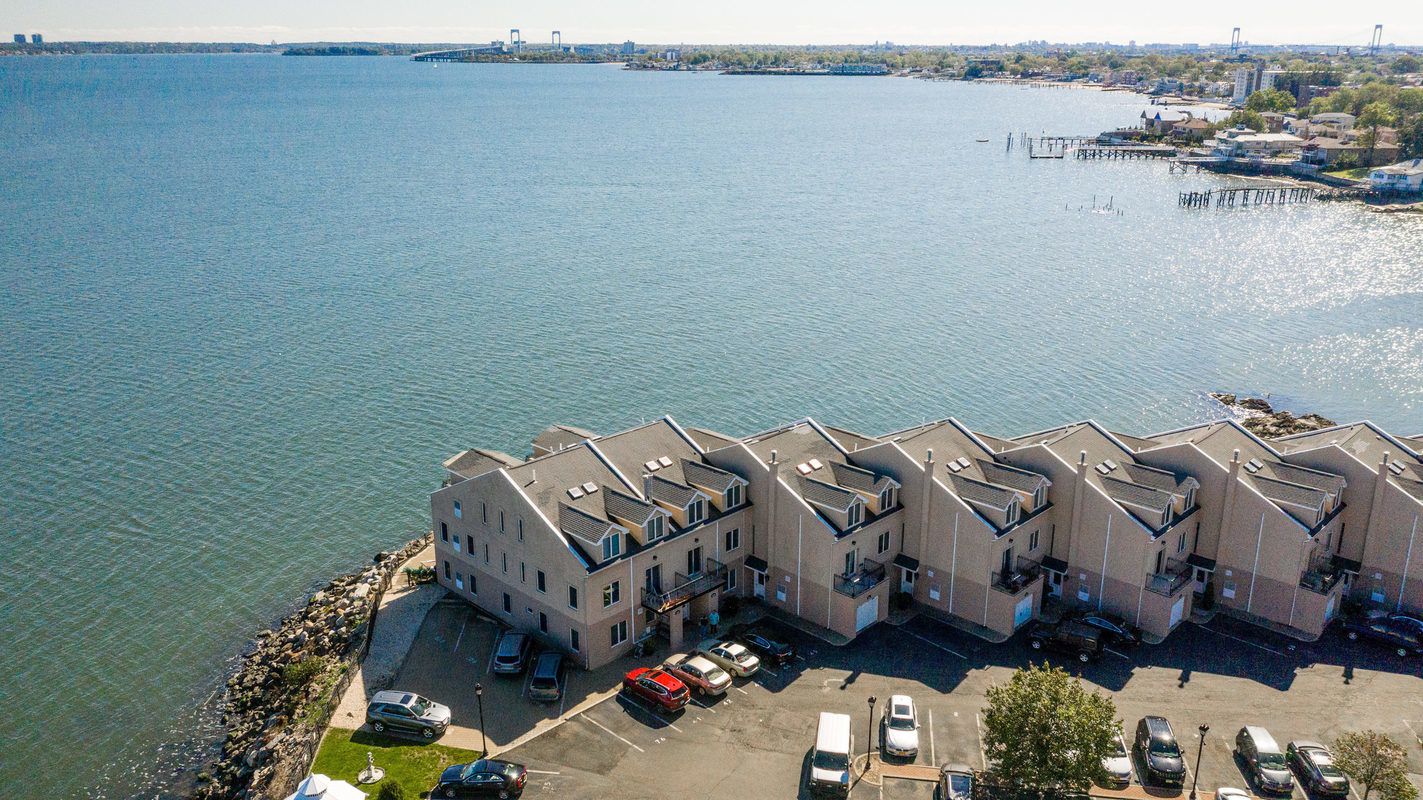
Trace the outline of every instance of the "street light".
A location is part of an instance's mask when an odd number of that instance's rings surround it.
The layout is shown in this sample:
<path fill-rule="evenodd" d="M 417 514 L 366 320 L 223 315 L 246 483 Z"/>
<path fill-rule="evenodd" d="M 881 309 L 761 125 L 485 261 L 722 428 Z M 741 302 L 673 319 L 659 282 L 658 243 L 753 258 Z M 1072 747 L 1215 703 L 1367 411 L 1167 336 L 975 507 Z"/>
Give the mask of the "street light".
<path fill-rule="evenodd" d="M 488 757 L 487 738 L 485 732 L 485 727 L 482 700 L 483 689 L 482 684 L 476 683 L 475 690 L 477 701 L 479 714 L 482 750 L 482 757 Z"/>
<path fill-rule="evenodd" d="M 1197 795 L 1196 792 L 1197 783 L 1201 769 L 1201 761 L 1203 753 L 1203 746 L 1205 737 L 1209 730 L 1209 724 L 1202 723 L 1198 728 L 1199 736 L 1197 764 L 1196 768 L 1193 774 L 1192 787 L 1189 796 L 1189 800 L 1196 800 Z"/>
<path fill-rule="evenodd" d="M 877 699 L 874 695 L 868 696 L 869 718 L 867 729 L 866 758 L 866 763 L 865 772 L 869 772 L 873 743 L 874 713 L 874 709 Z"/>

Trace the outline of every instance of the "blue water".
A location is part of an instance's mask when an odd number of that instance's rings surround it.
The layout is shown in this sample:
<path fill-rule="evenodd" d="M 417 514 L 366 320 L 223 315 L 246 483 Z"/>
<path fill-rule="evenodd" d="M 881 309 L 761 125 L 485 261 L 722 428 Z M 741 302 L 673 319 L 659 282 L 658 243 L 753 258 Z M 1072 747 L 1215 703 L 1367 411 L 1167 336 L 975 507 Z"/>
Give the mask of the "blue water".
<path fill-rule="evenodd" d="M 1267 392 L 1337 419 L 1369 417 L 1406 435 L 1423 429 L 1423 218 L 1377 215 L 1345 203 L 1229 211 L 1180 210 L 1176 192 L 1229 182 L 1209 175 L 1167 175 L 1166 164 L 1032 161 L 1003 147 L 1007 131 L 1081 134 L 1136 121 L 1142 100 L 1125 95 L 881 79 L 798 79 L 631 73 L 608 67 L 416 64 L 405 60 L 181 56 L 0 59 L 0 499 L 3 505 L 0 796 L 153 796 L 212 739 L 212 718 L 191 710 L 214 695 L 232 655 L 316 582 L 402 540 L 424 523 L 442 457 L 473 444 L 526 452 L 529 437 L 551 420 L 608 431 L 663 413 L 735 434 L 808 414 L 872 433 L 951 413 L 989 433 L 1010 434 L 1085 416 L 1144 433 L 1211 415 L 1207 389 Z"/>

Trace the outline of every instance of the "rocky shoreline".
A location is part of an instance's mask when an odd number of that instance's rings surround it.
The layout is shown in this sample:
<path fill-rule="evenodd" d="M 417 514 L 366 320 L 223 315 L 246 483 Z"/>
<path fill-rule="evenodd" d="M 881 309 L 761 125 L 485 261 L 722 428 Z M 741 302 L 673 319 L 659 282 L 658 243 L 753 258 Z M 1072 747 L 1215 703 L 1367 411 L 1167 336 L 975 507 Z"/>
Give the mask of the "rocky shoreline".
<path fill-rule="evenodd" d="M 1237 415 L 1242 426 L 1259 437 L 1269 439 L 1317 430 L 1333 426 L 1335 422 L 1320 415 L 1312 413 L 1296 416 L 1289 411 L 1277 410 L 1264 398 L 1242 397 L 1230 393 L 1210 392 L 1210 396 L 1229 408 Z"/>
<path fill-rule="evenodd" d="M 291 792 L 307 772 L 327 721 L 366 652 L 373 614 L 400 566 L 430 543 L 429 533 L 395 550 L 378 553 L 364 569 L 336 578 L 310 597 L 305 606 L 258 635 L 227 684 L 221 712 L 226 733 L 219 759 L 199 774 L 193 796 L 199 800 L 279 800 Z"/>

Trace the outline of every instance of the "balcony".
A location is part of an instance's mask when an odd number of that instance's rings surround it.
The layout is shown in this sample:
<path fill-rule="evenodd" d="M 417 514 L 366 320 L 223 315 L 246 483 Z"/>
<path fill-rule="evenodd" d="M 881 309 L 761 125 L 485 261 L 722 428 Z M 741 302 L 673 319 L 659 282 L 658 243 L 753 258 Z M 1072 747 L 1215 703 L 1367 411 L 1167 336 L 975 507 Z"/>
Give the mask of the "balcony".
<path fill-rule="evenodd" d="M 655 591 L 644 587 L 642 591 L 642 605 L 657 613 L 664 613 L 680 606 L 701 595 L 723 586 L 726 580 L 727 568 L 717 560 L 708 558 L 704 569 L 701 573 L 691 576 L 675 573 L 673 587 L 666 591 Z"/>
<path fill-rule="evenodd" d="M 871 590 L 886 578 L 886 570 L 884 565 L 870 559 L 862 559 L 858 570 L 851 574 L 842 574 L 834 576 L 833 586 L 835 591 L 843 595 L 853 598 L 857 597 Z"/>
<path fill-rule="evenodd" d="M 1145 585 L 1145 589 L 1154 593 L 1168 597 L 1174 596 L 1190 583 L 1191 577 L 1191 568 L 1186 562 L 1173 559 L 1168 559 L 1164 572 L 1148 576 Z"/>
<path fill-rule="evenodd" d="M 1039 578 L 1042 572 L 1040 562 L 1019 556 L 1012 570 L 999 570 L 994 573 L 991 582 L 993 588 L 1012 595 L 1019 594 Z"/>
<path fill-rule="evenodd" d="M 1328 595 L 1342 579 L 1344 574 L 1343 570 L 1330 558 L 1315 558 L 1301 575 L 1299 586 L 1310 591 L 1320 594 Z"/>

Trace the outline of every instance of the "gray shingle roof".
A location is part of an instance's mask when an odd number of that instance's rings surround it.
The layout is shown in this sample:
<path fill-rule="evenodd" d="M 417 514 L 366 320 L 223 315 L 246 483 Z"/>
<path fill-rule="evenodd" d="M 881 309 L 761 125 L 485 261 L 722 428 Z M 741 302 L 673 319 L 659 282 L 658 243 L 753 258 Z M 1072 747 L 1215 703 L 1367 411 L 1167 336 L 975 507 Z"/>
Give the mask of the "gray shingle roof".
<path fill-rule="evenodd" d="M 609 517 L 625 520 L 639 526 L 645 525 L 649 519 L 655 512 L 655 507 L 651 504 L 613 489 L 606 489 L 604 493 L 604 508 Z"/>
<path fill-rule="evenodd" d="M 503 467 L 514 466 L 523 463 L 521 459 L 499 451 L 476 448 L 461 451 L 443 462 L 443 466 L 448 470 L 468 479 Z"/>
<path fill-rule="evenodd" d="M 1423 501 L 1423 482 L 1399 478 L 1395 478 L 1395 483 L 1409 495 L 1418 500 Z"/>
<path fill-rule="evenodd" d="M 858 495 L 844 488 L 805 476 L 798 476 L 800 494 L 806 501 L 839 511 L 847 511 Z"/>
<path fill-rule="evenodd" d="M 651 475 L 646 482 L 646 491 L 652 499 L 679 508 L 684 508 L 691 503 L 697 493 L 693 488 L 667 480 L 656 475 Z"/>
<path fill-rule="evenodd" d="M 999 510 L 1006 509 L 1016 497 L 1016 493 L 1008 489 L 968 478 L 962 475 L 950 473 L 949 478 L 955 493 L 966 500 L 987 505 Z"/>
<path fill-rule="evenodd" d="M 586 439 L 597 439 L 597 434 L 575 426 L 560 424 L 553 424 L 541 431 L 533 440 L 534 446 L 549 451 L 554 452 L 577 444 Z"/>
<path fill-rule="evenodd" d="M 1272 500 L 1308 508 L 1316 508 L 1322 506 L 1326 498 L 1325 493 L 1319 490 L 1293 483 L 1277 480 L 1259 475 L 1254 475 L 1252 479 L 1256 488 L 1266 497 Z"/>
<path fill-rule="evenodd" d="M 597 546 L 612 527 L 612 523 L 598 518 L 560 502 L 558 523 L 561 530 L 566 534 L 574 537 L 590 545 Z"/>
<path fill-rule="evenodd" d="M 1332 494 L 1337 494 L 1345 487 L 1346 482 L 1343 477 L 1329 473 L 1305 468 L 1284 462 L 1277 461 L 1270 465 L 1275 476 L 1284 481 L 1305 486 Z"/>
<path fill-rule="evenodd" d="M 985 459 L 976 459 L 979 467 L 988 482 L 1030 493 L 1034 492 L 1038 487 L 1047 482 L 1046 478 L 1039 474 L 1001 464 Z"/>
<path fill-rule="evenodd" d="M 890 479 L 884 476 L 877 477 L 873 472 L 853 465 L 839 462 L 831 462 L 830 467 L 836 483 L 842 487 L 868 494 L 877 494 L 890 483 Z"/>
<path fill-rule="evenodd" d="M 1168 471 L 1149 467 L 1136 463 L 1128 462 L 1121 465 L 1132 482 L 1164 492 L 1181 494 L 1182 490 L 1178 487 L 1182 481 Z"/>
<path fill-rule="evenodd" d="M 1110 476 L 1103 476 L 1100 482 L 1108 495 L 1118 502 L 1150 510 L 1161 515 L 1171 506 L 1172 497 L 1170 493 L 1140 484 L 1126 481 Z"/>
<path fill-rule="evenodd" d="M 683 473 L 687 481 L 691 484 L 711 491 L 718 494 L 724 494 L 731 486 L 739 481 L 739 477 L 732 473 L 710 465 L 684 458 L 681 462 Z"/>

